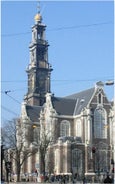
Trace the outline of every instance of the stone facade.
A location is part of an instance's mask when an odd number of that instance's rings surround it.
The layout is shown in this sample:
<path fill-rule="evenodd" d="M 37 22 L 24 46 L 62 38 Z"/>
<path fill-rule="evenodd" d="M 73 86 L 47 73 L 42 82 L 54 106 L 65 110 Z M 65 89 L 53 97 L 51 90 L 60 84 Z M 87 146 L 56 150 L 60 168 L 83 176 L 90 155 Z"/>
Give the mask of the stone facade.
<path fill-rule="evenodd" d="M 97 172 L 103 174 L 109 172 L 111 173 L 112 168 L 111 164 L 111 160 L 113 157 L 113 137 L 111 133 L 112 127 L 111 117 L 112 113 L 112 107 L 105 94 L 103 90 L 103 86 L 99 87 L 98 83 L 95 87 L 90 89 L 83 92 L 83 97 L 80 99 L 78 97 L 79 93 L 75 95 L 77 97 L 72 96 L 67 97 L 63 98 L 58 98 L 54 97 L 51 93 L 46 93 L 46 102 L 43 106 L 39 113 L 38 122 L 28 121 L 30 118 L 28 111 L 26 113 L 28 117 L 23 116 L 24 111 L 23 111 L 21 119 L 26 119 L 27 121 L 25 122 L 26 130 L 31 126 L 35 125 L 35 128 L 30 128 L 27 134 L 33 134 L 33 143 L 27 143 L 28 147 L 29 146 L 35 143 L 38 144 L 40 140 L 40 135 L 42 131 L 42 126 L 45 126 L 48 131 L 50 136 L 53 137 L 53 143 L 49 147 L 46 156 L 46 173 L 55 173 L 56 175 L 63 174 L 76 174 L 79 179 L 84 177 L 84 175 L 87 177 L 95 176 Z M 37 159 L 33 158 L 28 158 L 28 166 L 25 172 L 33 172 L 36 168 L 36 164 L 39 163 L 39 172 L 40 174 L 41 163 L 39 157 L 39 150 L 37 154 L 36 152 Z M 69 103 L 71 107 L 69 114 L 62 114 L 63 108 L 70 108 L 64 105 L 70 101 L 73 103 Z M 78 102 L 78 98 L 82 107 L 77 106 Z M 26 110 L 27 110 L 27 104 L 23 104 Z M 91 99 L 87 101 L 87 95 Z M 91 150 L 95 147 L 95 153 Z M 70 99 L 74 97 L 76 99 Z"/>

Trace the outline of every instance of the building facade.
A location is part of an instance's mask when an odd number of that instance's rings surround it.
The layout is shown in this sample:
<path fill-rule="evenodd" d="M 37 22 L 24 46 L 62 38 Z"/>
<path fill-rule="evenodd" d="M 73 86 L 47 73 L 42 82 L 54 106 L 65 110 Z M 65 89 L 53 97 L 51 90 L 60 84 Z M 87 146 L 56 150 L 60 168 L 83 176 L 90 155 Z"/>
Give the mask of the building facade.
<path fill-rule="evenodd" d="M 35 17 L 35 23 L 32 29 L 32 40 L 29 46 L 30 57 L 30 61 L 29 65 L 27 69 L 28 81 L 28 89 L 27 93 L 24 97 L 21 108 L 21 114 L 20 118 L 19 125 L 17 123 L 17 136 L 18 140 L 17 145 L 20 140 L 18 133 L 21 128 L 23 134 L 22 138 L 24 139 L 24 146 L 29 147 L 33 149 L 39 145 L 40 138 L 44 127 L 49 134 L 52 138 L 52 141 L 48 148 L 46 156 L 45 170 L 46 174 L 52 173 L 56 175 L 64 174 L 65 175 L 76 175 L 77 179 L 79 180 L 85 177 L 89 178 L 112 171 L 112 166 L 111 161 L 113 158 L 113 148 L 114 144 L 113 139 L 113 120 L 114 112 L 112 108 L 112 105 L 109 101 L 104 91 L 104 84 L 100 81 L 96 83 L 94 87 L 85 90 L 65 97 L 57 97 L 52 94 L 50 89 L 51 83 L 51 74 L 52 68 L 48 61 L 48 41 L 45 40 L 45 32 L 46 26 L 42 22 L 42 18 L 39 11 Z M 39 175 L 43 173 L 41 169 L 42 165 L 39 155 L 39 148 L 35 155 L 29 157 L 27 161 L 23 164 L 21 172 L 24 173 L 33 173 L 37 169 Z"/>

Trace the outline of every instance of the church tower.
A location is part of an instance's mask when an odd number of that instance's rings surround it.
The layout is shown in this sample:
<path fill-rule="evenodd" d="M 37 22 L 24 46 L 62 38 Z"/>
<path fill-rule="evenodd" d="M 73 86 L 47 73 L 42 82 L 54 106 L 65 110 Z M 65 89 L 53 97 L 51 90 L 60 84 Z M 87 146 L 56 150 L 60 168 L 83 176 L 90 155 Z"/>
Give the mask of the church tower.
<path fill-rule="evenodd" d="M 45 34 L 46 24 L 45 26 L 42 22 L 42 17 L 40 14 L 40 12 L 39 12 L 35 15 L 34 20 L 35 18 L 35 23 L 33 27 L 32 25 L 32 38 L 31 42 L 29 46 L 30 58 L 30 63 L 26 71 L 28 76 L 28 91 L 26 95 L 24 100 L 28 103 L 26 104 L 33 105 L 42 106 L 45 101 L 45 96 L 47 92 L 50 92 L 50 77 L 52 69 L 50 64 L 48 62 L 48 43 L 45 39 Z"/>

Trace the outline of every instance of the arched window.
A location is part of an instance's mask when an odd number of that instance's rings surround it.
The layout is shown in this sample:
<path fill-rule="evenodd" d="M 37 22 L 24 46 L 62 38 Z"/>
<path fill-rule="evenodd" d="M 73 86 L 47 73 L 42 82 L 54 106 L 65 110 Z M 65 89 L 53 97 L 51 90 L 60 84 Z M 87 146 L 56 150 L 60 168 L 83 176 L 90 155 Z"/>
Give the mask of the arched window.
<path fill-rule="evenodd" d="M 107 138 L 107 116 L 106 112 L 104 108 L 97 108 L 96 110 L 95 108 L 94 115 L 94 137 L 97 138 L 103 138 L 101 139 L 106 138 Z"/>
<path fill-rule="evenodd" d="M 76 135 L 77 137 L 81 137 L 82 135 L 82 131 L 81 120 L 77 120 L 76 123 Z"/>
<path fill-rule="evenodd" d="M 102 102 L 102 96 L 99 92 L 98 99 L 99 104 L 103 103 Z"/>
<path fill-rule="evenodd" d="M 61 122 L 60 127 L 60 137 L 67 136 L 71 135 L 70 134 L 70 122 L 66 120 L 65 120 Z"/>
<path fill-rule="evenodd" d="M 102 105 L 103 103 L 103 98 L 102 89 L 99 89 L 99 91 L 97 95 L 97 100 L 98 104 Z"/>

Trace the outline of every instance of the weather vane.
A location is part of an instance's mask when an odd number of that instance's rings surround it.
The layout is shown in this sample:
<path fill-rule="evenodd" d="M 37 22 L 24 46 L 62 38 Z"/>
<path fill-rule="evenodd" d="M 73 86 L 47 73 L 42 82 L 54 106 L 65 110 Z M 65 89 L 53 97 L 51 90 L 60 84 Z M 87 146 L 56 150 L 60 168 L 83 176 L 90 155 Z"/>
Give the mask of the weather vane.
<path fill-rule="evenodd" d="M 37 8 L 39 15 L 40 13 L 40 0 L 38 0 L 37 3 Z"/>

